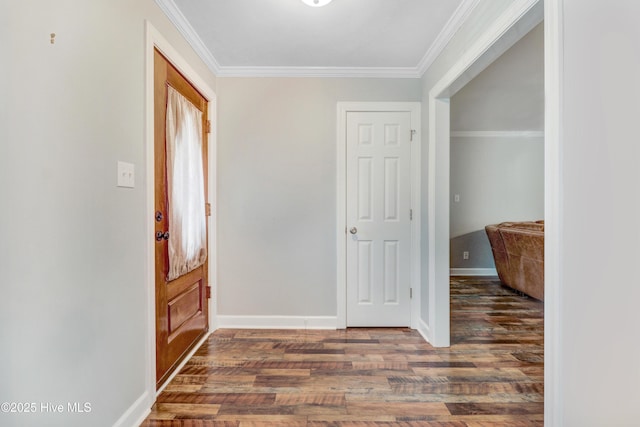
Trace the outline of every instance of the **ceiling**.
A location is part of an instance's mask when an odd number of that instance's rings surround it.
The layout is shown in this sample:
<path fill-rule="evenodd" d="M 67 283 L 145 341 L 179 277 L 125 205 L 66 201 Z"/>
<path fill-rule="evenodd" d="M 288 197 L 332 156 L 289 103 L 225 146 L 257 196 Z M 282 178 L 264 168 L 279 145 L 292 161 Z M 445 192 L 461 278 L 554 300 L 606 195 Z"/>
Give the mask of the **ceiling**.
<path fill-rule="evenodd" d="M 299 0 L 155 0 L 215 74 L 219 76 L 289 76 L 420 77 L 464 21 L 479 0 L 334 0 L 326 6 L 317 8 L 307 6 Z"/>

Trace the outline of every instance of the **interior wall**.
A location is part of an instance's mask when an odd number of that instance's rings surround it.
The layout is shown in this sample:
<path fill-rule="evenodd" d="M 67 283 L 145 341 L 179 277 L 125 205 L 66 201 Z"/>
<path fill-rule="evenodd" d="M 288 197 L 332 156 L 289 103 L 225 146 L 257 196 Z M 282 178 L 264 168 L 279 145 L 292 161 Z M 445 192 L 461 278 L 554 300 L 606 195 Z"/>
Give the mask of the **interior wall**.
<path fill-rule="evenodd" d="M 479 74 L 451 97 L 451 130 L 468 132 L 481 131 L 544 131 L 544 28 L 542 22 L 524 36 Z"/>
<path fill-rule="evenodd" d="M 451 268 L 495 269 L 491 248 L 484 229 L 486 225 L 509 221 L 538 220 L 544 218 L 544 79 L 544 44 L 543 25 L 539 24 L 451 98 L 451 159 L 450 180 L 451 192 L 450 215 L 450 250 Z M 464 259 L 463 252 L 468 252 L 468 259 Z"/>
<path fill-rule="evenodd" d="M 495 268 L 490 245 L 484 229 L 485 225 L 499 223 L 505 221 L 527 221 L 544 219 L 544 137 L 511 137 L 489 138 L 481 137 L 459 138 L 451 137 L 451 208 L 450 212 L 451 260 L 451 268 Z M 463 251 L 469 252 L 469 259 L 463 260 Z M 455 195 L 459 195 L 459 202 L 455 202 Z"/>
<path fill-rule="evenodd" d="M 604 3 L 596 0 L 547 1 L 549 7 L 561 7 L 563 15 L 563 62 L 560 83 L 563 100 L 560 123 L 561 135 L 559 156 L 560 170 L 559 191 L 561 240 L 559 249 L 561 282 L 555 309 L 559 331 L 556 336 L 558 351 L 553 360 L 559 364 L 554 370 L 558 377 L 559 400 L 554 401 L 560 415 L 560 426 L 636 426 L 640 416 L 640 368 L 640 342 L 638 338 L 640 289 L 637 276 L 627 269 L 640 259 L 640 229 L 636 225 L 640 216 L 640 145 L 637 141 L 637 125 L 640 114 L 640 52 L 638 45 L 640 30 L 636 19 L 640 14 L 640 2 L 625 0 Z"/>
<path fill-rule="evenodd" d="M 231 316 L 336 316 L 336 135 L 337 101 L 420 101 L 421 92 L 420 79 L 267 78 L 219 78 L 217 92 L 219 101 L 218 158 L 218 314 Z"/>
<path fill-rule="evenodd" d="M 0 196 L 3 208 L 0 212 L 0 264 L 3 305 L 0 314 L 0 402 L 35 402 L 36 413 L 0 413 L 2 426 L 112 426 L 147 392 L 147 305 L 146 248 L 146 206 L 144 40 L 146 18 L 167 38 L 211 87 L 215 87 L 215 79 L 152 0 L 131 2 L 126 0 L 0 2 L 0 54 L 4 60 L 0 69 Z M 135 164 L 135 189 L 116 188 L 116 162 L 120 160 Z M 67 403 L 90 403 L 90 412 L 70 413 Z M 41 403 L 63 404 L 64 412 L 55 414 L 41 407 Z M 50 33 L 55 33 L 55 44 L 50 42 Z"/>

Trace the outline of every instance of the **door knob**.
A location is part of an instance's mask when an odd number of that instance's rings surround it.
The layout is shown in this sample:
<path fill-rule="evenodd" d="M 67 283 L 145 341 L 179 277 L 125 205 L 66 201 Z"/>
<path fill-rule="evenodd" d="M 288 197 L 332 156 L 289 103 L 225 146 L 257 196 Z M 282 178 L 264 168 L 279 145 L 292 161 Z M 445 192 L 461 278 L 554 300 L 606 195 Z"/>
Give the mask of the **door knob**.
<path fill-rule="evenodd" d="M 349 230 L 351 234 L 356 234 L 357 232 L 357 228 L 355 227 L 353 227 Z"/>
<path fill-rule="evenodd" d="M 159 231 L 157 232 L 156 233 L 156 241 L 161 242 L 159 241 L 165 240 L 165 241 L 169 239 L 169 232 L 167 231 L 165 232 Z"/>

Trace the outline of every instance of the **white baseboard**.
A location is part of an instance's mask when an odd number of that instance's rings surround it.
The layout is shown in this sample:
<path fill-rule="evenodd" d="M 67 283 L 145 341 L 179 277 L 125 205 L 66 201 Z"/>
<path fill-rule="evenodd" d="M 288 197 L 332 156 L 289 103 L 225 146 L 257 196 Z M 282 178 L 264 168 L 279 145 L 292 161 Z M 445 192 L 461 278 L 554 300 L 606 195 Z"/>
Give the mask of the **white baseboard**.
<path fill-rule="evenodd" d="M 124 427 L 137 426 L 141 425 L 146 418 L 150 413 L 153 402 L 150 397 L 149 393 L 146 390 L 125 412 L 113 425 L 115 427 Z"/>
<path fill-rule="evenodd" d="M 218 315 L 216 319 L 217 328 L 238 329 L 337 329 L 337 317 L 333 316 L 246 316 Z"/>
<path fill-rule="evenodd" d="M 497 272 L 495 268 L 450 268 L 450 276 L 497 276 Z"/>
<path fill-rule="evenodd" d="M 186 364 L 193 356 L 196 352 L 202 345 L 206 341 L 213 331 L 209 330 L 201 339 L 183 359 L 181 363 L 174 369 L 172 373 L 156 391 L 156 396 L 158 396 L 182 369 Z"/>
<path fill-rule="evenodd" d="M 425 340 L 429 343 L 431 343 L 431 332 L 429 326 L 421 319 L 420 318 L 419 323 L 417 330 Z"/>
<path fill-rule="evenodd" d="M 155 397 L 163 390 L 191 358 L 202 344 L 206 341 L 211 332 L 206 334 L 184 359 L 179 366 L 175 369 L 173 373 L 156 392 L 153 396 L 149 391 L 144 392 L 118 420 L 114 423 L 114 427 L 123 427 L 138 426 L 142 424 L 151 411 L 151 408 L 155 401 Z"/>

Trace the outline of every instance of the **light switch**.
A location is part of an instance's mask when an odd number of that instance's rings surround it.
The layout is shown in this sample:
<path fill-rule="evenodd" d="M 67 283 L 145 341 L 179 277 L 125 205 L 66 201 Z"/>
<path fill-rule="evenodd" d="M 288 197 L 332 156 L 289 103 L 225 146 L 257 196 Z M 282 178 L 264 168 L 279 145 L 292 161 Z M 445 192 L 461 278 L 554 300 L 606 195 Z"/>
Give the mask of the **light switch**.
<path fill-rule="evenodd" d="M 134 164 L 118 161 L 117 164 L 117 187 L 134 188 L 135 186 L 135 171 Z"/>
<path fill-rule="evenodd" d="M 460 196 L 459 194 L 455 194 L 454 197 L 454 202 L 460 202 Z"/>

